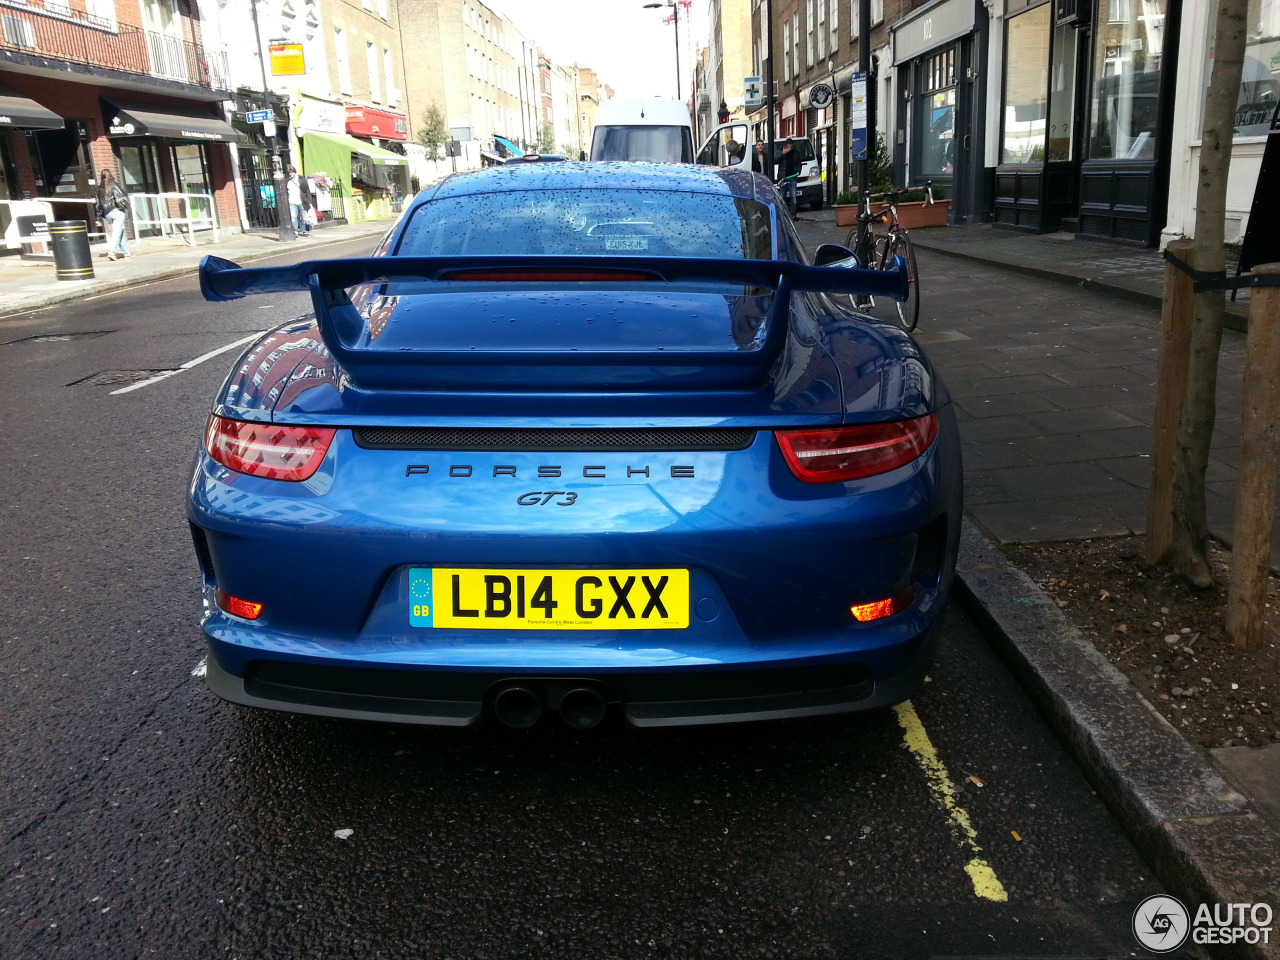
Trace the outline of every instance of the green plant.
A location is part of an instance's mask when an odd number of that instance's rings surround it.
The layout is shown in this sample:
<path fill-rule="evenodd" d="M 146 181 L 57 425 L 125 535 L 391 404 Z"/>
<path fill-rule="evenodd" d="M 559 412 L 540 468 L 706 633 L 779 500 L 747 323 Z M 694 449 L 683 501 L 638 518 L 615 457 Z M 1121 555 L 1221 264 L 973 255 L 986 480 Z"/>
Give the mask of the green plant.
<path fill-rule="evenodd" d="M 835 202 L 838 205 L 851 205 L 856 203 L 856 195 L 853 191 L 847 190 L 843 190 L 836 195 Z"/>
<path fill-rule="evenodd" d="M 874 151 L 868 159 L 867 179 L 871 192 L 882 192 L 887 189 L 891 189 L 894 179 L 893 165 L 884 136 L 880 133 L 876 139 L 876 146 Z M 882 186 L 886 184 L 891 186 Z"/>
<path fill-rule="evenodd" d="M 433 103 L 426 108 L 422 114 L 421 127 L 418 134 L 418 142 L 426 148 L 428 159 L 433 160 L 441 159 L 445 154 L 445 146 L 449 143 L 450 137 L 443 113 L 437 105 Z"/>
<path fill-rule="evenodd" d="M 544 154 L 551 154 L 555 148 L 555 132 L 553 124 L 550 121 L 541 123 L 539 130 L 537 148 L 539 153 Z"/>

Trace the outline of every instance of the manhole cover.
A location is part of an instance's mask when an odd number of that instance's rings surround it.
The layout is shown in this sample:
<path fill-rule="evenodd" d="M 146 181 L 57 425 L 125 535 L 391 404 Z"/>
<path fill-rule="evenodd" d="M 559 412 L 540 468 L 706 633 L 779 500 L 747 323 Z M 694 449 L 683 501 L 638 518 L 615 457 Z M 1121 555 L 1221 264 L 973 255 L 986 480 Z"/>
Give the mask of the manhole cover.
<path fill-rule="evenodd" d="M 100 372 L 67 385 L 110 386 L 115 386 L 133 383 L 149 379 L 156 376 L 176 372 L 174 369 L 150 369 L 146 370 L 115 370 Z"/>
<path fill-rule="evenodd" d="M 21 343 L 45 343 L 92 339 L 104 336 L 115 331 L 104 330 L 106 331 L 83 332 L 39 335 L 22 338 L 8 342 L 12 344 Z"/>

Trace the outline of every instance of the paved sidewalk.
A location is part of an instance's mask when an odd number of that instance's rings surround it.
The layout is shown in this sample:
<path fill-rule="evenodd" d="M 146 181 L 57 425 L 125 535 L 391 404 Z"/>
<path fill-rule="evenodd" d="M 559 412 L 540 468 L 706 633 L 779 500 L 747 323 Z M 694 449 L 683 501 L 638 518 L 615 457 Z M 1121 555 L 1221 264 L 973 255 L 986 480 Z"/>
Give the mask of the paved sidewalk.
<path fill-rule="evenodd" d="M 317 256 L 326 256 L 322 251 L 332 244 L 368 236 L 371 251 L 377 239 L 395 223 L 394 218 L 328 226 L 313 230 L 310 238 L 282 243 L 274 232 L 252 233 L 229 236 L 219 243 L 212 243 L 202 235 L 195 247 L 178 237 L 144 238 L 128 242 L 134 257 L 115 261 L 107 260 L 105 243 L 92 244 L 91 249 L 94 279 L 57 281 L 53 259 L 24 259 L 16 255 L 0 256 L 0 316 L 29 311 L 134 285 L 193 273 L 204 256 L 210 254 L 241 263 L 306 247 L 317 250 Z"/>

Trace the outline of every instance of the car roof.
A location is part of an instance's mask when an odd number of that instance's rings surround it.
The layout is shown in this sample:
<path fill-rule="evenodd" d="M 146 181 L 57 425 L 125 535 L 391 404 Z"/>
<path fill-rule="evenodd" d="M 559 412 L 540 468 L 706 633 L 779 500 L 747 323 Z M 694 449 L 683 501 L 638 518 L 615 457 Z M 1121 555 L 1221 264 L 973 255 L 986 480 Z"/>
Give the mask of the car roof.
<path fill-rule="evenodd" d="M 514 190 L 597 189 L 639 189 L 685 191 L 747 198 L 770 203 L 770 191 L 758 187 L 749 171 L 724 171 L 716 167 L 639 162 L 574 161 L 558 163 L 508 163 L 448 176 L 434 188 L 419 194 L 418 203 L 432 200 Z"/>

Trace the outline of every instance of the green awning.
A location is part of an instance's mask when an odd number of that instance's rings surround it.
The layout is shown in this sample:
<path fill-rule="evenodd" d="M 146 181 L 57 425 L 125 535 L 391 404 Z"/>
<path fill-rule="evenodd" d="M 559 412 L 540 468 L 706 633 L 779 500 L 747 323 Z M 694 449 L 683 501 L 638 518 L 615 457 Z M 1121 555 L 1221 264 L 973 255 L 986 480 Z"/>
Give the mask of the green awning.
<path fill-rule="evenodd" d="M 353 137 L 340 134 L 320 133 L 309 131 L 299 131 L 299 135 L 304 137 L 306 175 L 316 171 L 324 171 L 336 176 L 334 170 L 349 169 L 349 154 L 356 153 L 362 155 L 375 164 L 408 166 L 408 161 L 406 157 Z"/>

